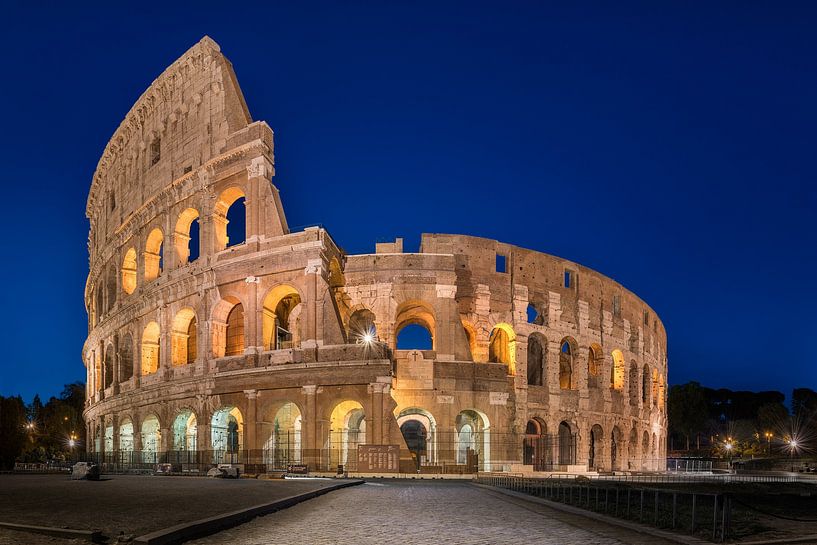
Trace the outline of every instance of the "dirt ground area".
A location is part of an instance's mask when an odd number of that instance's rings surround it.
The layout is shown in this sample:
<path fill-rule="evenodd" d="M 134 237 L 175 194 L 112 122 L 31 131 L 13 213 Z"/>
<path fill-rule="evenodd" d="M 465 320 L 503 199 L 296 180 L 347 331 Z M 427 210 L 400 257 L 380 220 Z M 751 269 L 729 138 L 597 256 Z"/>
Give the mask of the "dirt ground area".
<path fill-rule="evenodd" d="M 106 476 L 100 481 L 74 481 L 64 475 L 0 475 L 0 521 L 4 522 L 100 531 L 109 538 L 116 538 L 121 532 L 136 536 L 178 524 L 307 492 L 331 485 L 334 481 L 326 479 L 260 480 L 250 479 L 211 479 L 200 477 L 134 476 L 117 475 Z M 72 541 L 0 529 L 0 545 L 25 544 L 29 545 L 66 544 Z"/>

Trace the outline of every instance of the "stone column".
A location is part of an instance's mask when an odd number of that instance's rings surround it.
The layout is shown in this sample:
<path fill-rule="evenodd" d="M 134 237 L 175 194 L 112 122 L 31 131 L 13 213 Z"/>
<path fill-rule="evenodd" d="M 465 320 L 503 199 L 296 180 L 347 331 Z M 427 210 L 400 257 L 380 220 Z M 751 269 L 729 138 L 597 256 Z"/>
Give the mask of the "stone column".
<path fill-rule="evenodd" d="M 114 361 L 112 367 L 113 376 L 112 379 L 112 391 L 114 395 L 118 394 L 120 390 L 119 380 L 121 375 L 120 365 L 121 367 L 121 361 L 119 349 L 119 335 L 115 333 L 112 340 L 113 342 L 113 355 Z"/>
<path fill-rule="evenodd" d="M 306 283 L 306 301 L 302 302 L 305 307 L 304 317 L 306 322 L 302 327 L 303 335 L 301 342 L 301 346 L 305 348 L 314 348 L 322 344 L 322 339 L 318 339 L 320 334 L 317 330 L 317 316 L 321 308 L 317 299 L 318 285 L 324 262 L 320 259 L 310 259 L 303 273 L 307 276 Z"/>
<path fill-rule="evenodd" d="M 100 458 L 100 462 L 104 460 L 105 450 L 105 431 L 106 429 L 104 416 L 100 416 L 97 420 L 98 431 L 97 432 L 100 438 L 99 451 Z"/>
<path fill-rule="evenodd" d="M 163 380 L 169 380 L 172 375 L 171 365 L 172 367 L 170 320 L 168 317 L 168 306 L 162 303 L 159 308 L 159 322 L 160 330 L 158 372 Z"/>
<path fill-rule="evenodd" d="M 312 469 L 318 468 L 320 461 L 320 440 L 317 436 L 317 423 L 318 419 L 317 410 L 317 395 L 318 389 L 317 385 L 306 385 L 301 388 L 305 398 L 305 413 L 302 417 L 302 459 Z"/>
<path fill-rule="evenodd" d="M 248 286 L 247 307 L 247 327 L 245 343 L 248 351 L 257 352 L 261 351 L 262 342 L 258 327 L 259 318 L 258 303 L 258 286 L 257 279 L 249 276 L 246 282 Z"/>
<path fill-rule="evenodd" d="M 383 399 L 383 383 L 370 383 L 368 389 L 371 399 L 371 412 L 370 419 L 372 432 L 371 439 L 367 435 L 366 442 L 373 444 L 383 444 L 383 429 L 382 425 Z"/>
<path fill-rule="evenodd" d="M 258 390 L 243 390 L 247 400 L 247 406 L 246 415 L 244 421 L 244 449 L 248 451 L 248 460 L 251 460 L 252 452 L 258 450 L 257 437 L 257 404 Z"/>
<path fill-rule="evenodd" d="M 119 450 L 119 417 L 115 413 L 112 417 L 113 434 L 112 435 L 112 452 L 118 454 Z M 119 461 L 117 456 L 117 462 Z"/>
<path fill-rule="evenodd" d="M 454 360 L 456 356 L 455 340 L 457 336 L 455 333 L 455 328 L 462 328 L 458 314 L 455 300 L 456 290 L 456 285 L 436 284 L 436 293 L 438 301 L 435 310 L 437 314 L 435 320 L 435 328 L 437 330 L 433 332 L 436 353 L 439 360 L 448 361 Z"/>

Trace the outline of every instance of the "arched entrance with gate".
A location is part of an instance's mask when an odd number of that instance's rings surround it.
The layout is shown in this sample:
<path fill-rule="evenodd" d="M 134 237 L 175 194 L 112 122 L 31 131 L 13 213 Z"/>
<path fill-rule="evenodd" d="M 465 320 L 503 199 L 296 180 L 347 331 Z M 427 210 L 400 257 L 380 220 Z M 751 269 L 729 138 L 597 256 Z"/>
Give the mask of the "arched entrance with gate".
<path fill-rule="evenodd" d="M 426 410 L 414 407 L 402 410 L 397 417 L 397 421 L 404 439 L 418 470 L 423 465 L 430 465 L 436 463 L 437 457 L 437 437 L 436 422 L 433 416 Z"/>

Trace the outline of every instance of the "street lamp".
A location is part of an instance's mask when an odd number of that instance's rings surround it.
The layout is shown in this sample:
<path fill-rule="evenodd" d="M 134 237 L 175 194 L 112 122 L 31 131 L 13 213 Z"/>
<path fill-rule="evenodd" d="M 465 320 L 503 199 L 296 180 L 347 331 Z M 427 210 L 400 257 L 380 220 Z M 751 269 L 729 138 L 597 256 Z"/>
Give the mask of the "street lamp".
<path fill-rule="evenodd" d="M 767 455 L 771 456 L 770 455 L 770 443 L 772 436 L 773 438 L 773 433 L 768 431 L 767 430 L 764 434 L 764 435 L 767 440 Z"/>

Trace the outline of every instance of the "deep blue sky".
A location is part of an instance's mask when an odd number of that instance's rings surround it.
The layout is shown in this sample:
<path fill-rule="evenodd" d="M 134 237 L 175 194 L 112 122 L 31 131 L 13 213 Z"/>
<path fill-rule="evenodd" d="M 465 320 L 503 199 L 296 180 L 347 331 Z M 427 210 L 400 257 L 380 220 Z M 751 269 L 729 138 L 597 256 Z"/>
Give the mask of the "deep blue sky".
<path fill-rule="evenodd" d="M 205 34 L 214 38 L 234 65 L 253 117 L 267 121 L 276 133 L 277 178 L 290 226 L 322 223 L 348 252 L 372 252 L 375 240 L 402 235 L 415 248 L 421 232 L 453 232 L 485 236 L 569 258 L 611 276 L 643 297 L 659 313 L 669 332 L 670 382 L 697 380 L 711 387 L 790 390 L 796 386 L 817 387 L 817 258 L 815 164 L 817 128 L 817 7 L 790 3 L 569 3 L 399 3 L 266 3 L 252 8 L 199 2 L 173 7 L 164 2 L 138 3 L 138 8 L 79 7 L 71 3 L 25 7 L 29 1 L 5 7 L 0 41 L 4 55 L 0 94 L 4 108 L 0 144 L 6 207 L 0 215 L 6 246 L 0 276 L 4 354 L 0 361 L 0 394 L 56 395 L 64 382 L 85 379 L 79 353 L 87 330 L 82 293 L 87 270 L 85 201 L 91 177 L 103 148 L 133 102 L 162 70 Z"/>

